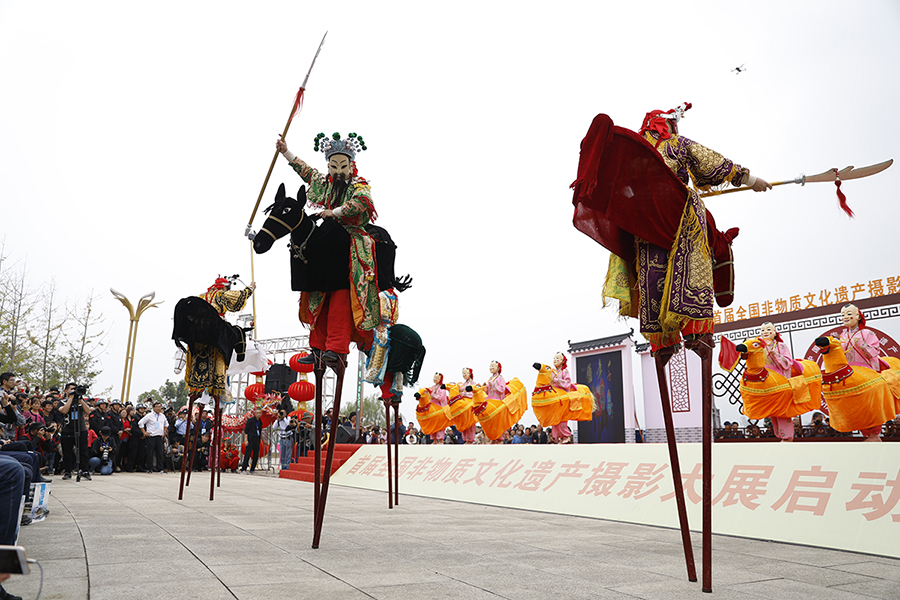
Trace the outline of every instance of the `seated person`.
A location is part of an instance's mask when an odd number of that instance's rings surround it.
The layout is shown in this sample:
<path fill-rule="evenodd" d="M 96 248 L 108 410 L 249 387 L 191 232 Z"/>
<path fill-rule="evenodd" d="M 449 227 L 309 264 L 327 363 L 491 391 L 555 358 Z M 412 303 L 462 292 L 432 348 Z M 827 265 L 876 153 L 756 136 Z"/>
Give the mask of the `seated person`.
<path fill-rule="evenodd" d="M 111 435 L 111 428 L 105 425 L 100 428 L 100 436 L 94 440 L 90 450 L 91 457 L 89 461 L 89 468 L 92 473 L 98 471 L 102 475 L 108 475 L 112 474 L 115 467 L 116 441 Z"/>

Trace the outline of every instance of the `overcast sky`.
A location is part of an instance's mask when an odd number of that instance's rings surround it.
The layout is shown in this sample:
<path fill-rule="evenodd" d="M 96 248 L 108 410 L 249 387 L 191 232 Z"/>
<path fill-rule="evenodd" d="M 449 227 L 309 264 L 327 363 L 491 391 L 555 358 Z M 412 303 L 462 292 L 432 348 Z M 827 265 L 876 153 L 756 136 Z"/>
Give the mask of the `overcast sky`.
<path fill-rule="evenodd" d="M 887 0 L 852 2 L 759 2 L 727 5 L 719 2 L 556 2 L 533 8 L 514 2 L 401 3 L 201 2 L 0 2 L 0 195 L 7 252 L 27 263 L 32 284 L 55 279 L 71 301 L 96 291 L 109 335 L 97 390 L 110 387 L 118 398 L 128 329 L 127 312 L 107 291 L 112 286 L 134 300 L 153 289 L 164 304 L 142 316 L 131 396 L 176 378 L 172 371 L 171 315 L 178 298 L 203 292 L 219 274 L 237 273 L 250 282 L 249 244 L 242 235 L 295 95 L 324 31 L 330 32 L 308 84 L 305 106 L 286 137 L 291 151 L 322 169 L 325 159 L 311 147 L 317 132 L 363 134 L 369 149 L 358 157 L 359 173 L 369 180 L 380 221 L 398 243 L 397 272 L 412 274 L 415 286 L 401 296 L 401 321 L 419 331 L 428 349 L 422 383 L 438 370 L 454 381 L 465 365 L 483 382 L 491 359 L 503 362 L 503 375 L 534 386 L 533 361 L 547 362 L 570 341 L 583 341 L 634 329 L 600 304 L 608 253 L 573 227 L 570 184 L 575 177 L 580 142 L 595 114 L 605 112 L 619 125 L 637 130 L 645 112 L 693 102 L 680 133 L 724 154 L 770 182 L 848 165 L 865 166 L 894 157 L 900 56 L 900 4 Z M 900 167 L 843 186 L 857 219 L 850 220 L 838 209 L 833 184 L 782 187 L 765 194 L 734 194 L 707 202 L 720 228 L 741 227 L 734 246 L 737 284 L 735 305 L 899 275 L 896 248 Z M 281 242 L 255 261 L 259 334 L 262 339 L 300 334 L 296 293 L 290 291 L 288 253 Z M 262 206 L 269 205 L 280 182 L 293 194 L 302 180 L 279 159 Z M 414 416 L 412 400 L 401 405 L 407 420 Z"/>

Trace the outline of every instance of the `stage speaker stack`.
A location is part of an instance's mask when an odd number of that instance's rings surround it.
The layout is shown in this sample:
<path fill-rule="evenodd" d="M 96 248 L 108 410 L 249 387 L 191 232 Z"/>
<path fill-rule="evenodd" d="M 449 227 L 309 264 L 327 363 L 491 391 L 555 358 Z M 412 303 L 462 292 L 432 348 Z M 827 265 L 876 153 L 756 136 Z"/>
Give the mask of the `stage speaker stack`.
<path fill-rule="evenodd" d="M 265 392 L 270 393 L 274 392 L 278 393 L 287 394 L 289 386 L 297 381 L 297 373 L 292 370 L 288 365 L 280 363 L 273 363 L 268 370 L 265 379 Z"/>

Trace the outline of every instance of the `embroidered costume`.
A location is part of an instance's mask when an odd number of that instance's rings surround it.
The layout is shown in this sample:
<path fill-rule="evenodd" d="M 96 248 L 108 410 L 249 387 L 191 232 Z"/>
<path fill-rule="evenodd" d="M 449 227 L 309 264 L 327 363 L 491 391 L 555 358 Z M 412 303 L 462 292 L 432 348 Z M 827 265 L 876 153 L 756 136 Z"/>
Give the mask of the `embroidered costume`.
<path fill-rule="evenodd" d="M 471 370 L 465 369 L 470 374 L 464 383 L 447 384 L 447 388 L 449 395 L 449 404 L 452 422 L 460 432 L 465 443 L 475 443 L 477 419 L 473 413 L 474 401 L 474 392 L 465 390 L 468 386 L 474 388 L 475 384 L 471 376 Z"/>
<path fill-rule="evenodd" d="M 500 368 L 484 385 L 475 388 L 474 401 L 474 413 L 480 424 L 485 435 L 491 440 L 498 440 L 506 430 L 519 421 L 522 415 L 527 409 L 527 393 L 521 382 L 515 377 L 507 383 L 500 373 Z"/>
<path fill-rule="evenodd" d="M 320 133 L 316 140 L 316 150 L 322 149 L 327 159 L 339 154 L 349 157 L 352 176 L 346 186 L 329 174 L 324 174 L 292 155 L 289 159 L 291 166 L 309 186 L 307 198 L 311 205 L 334 211 L 334 216 L 350 235 L 350 289 L 330 292 L 301 292 L 300 320 L 311 327 L 310 343 L 312 347 L 344 354 L 349 352 L 349 335 L 340 334 L 337 338 L 325 331 L 316 332 L 317 327 L 330 328 L 343 326 L 343 319 L 347 316 L 358 331 L 370 331 L 379 324 L 380 314 L 373 238 L 365 231 L 365 225 L 375 220 L 377 216 L 371 197 L 370 186 L 358 173 L 355 161 L 356 152 L 366 149 L 361 138 L 353 134 L 345 141 L 336 133 L 331 140 Z M 325 348 L 331 344 L 335 348 Z"/>
<path fill-rule="evenodd" d="M 647 114 L 639 136 L 628 130 L 614 126 L 607 115 L 597 115 L 582 143 L 578 177 L 574 183 L 575 226 L 612 251 L 603 293 L 605 299 L 619 300 L 620 315 L 639 318 L 641 332 L 654 350 L 679 343 L 682 334 L 699 335 L 713 333 L 713 300 L 726 307 L 733 298 L 733 275 L 730 244 L 738 232 L 736 228 L 724 233 L 717 230 L 697 191 L 730 184 L 739 186 L 751 177 L 748 170 L 708 148 L 670 131 L 668 123 L 687 108 L 679 108 L 667 114 L 657 110 Z M 654 148 L 661 162 L 648 153 Z M 686 188 L 691 181 L 696 189 Z"/>
<path fill-rule="evenodd" d="M 552 437 L 559 443 L 571 443 L 572 432 L 568 426 L 568 420 L 585 421 L 592 421 L 594 408 L 593 395 L 587 386 L 573 384 L 567 365 L 567 359 L 560 353 L 554 357 L 555 368 L 538 363 L 533 364 L 538 371 L 538 377 L 531 399 L 532 409 L 542 427 L 552 427 Z"/>
<path fill-rule="evenodd" d="M 240 291 L 226 289 L 230 282 L 225 278 L 219 277 L 206 293 L 199 296 L 217 313 L 218 317 L 212 316 L 212 311 L 197 303 L 196 298 L 185 298 L 176 305 L 175 330 L 173 337 L 186 354 L 185 381 L 191 393 L 205 391 L 211 396 L 223 396 L 226 391 L 226 372 L 232 357 L 232 350 L 238 354 L 238 360 L 245 360 L 246 342 L 243 330 L 224 321 L 224 313 L 241 311 L 254 291 L 250 287 Z"/>
<path fill-rule="evenodd" d="M 866 367 L 879 371 L 883 368 L 879 360 L 880 352 L 880 343 L 876 334 L 864 326 L 846 328 L 841 331 L 839 338 L 849 365 Z"/>

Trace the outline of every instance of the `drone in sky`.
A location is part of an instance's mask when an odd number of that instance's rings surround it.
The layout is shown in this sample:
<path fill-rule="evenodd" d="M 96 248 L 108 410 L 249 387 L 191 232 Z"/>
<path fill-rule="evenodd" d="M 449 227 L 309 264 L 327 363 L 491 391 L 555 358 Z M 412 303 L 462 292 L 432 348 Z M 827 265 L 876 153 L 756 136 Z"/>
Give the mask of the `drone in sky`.
<path fill-rule="evenodd" d="M 733 72 L 736 74 L 740 74 L 741 72 L 746 71 L 745 63 L 731 70 Z"/>

